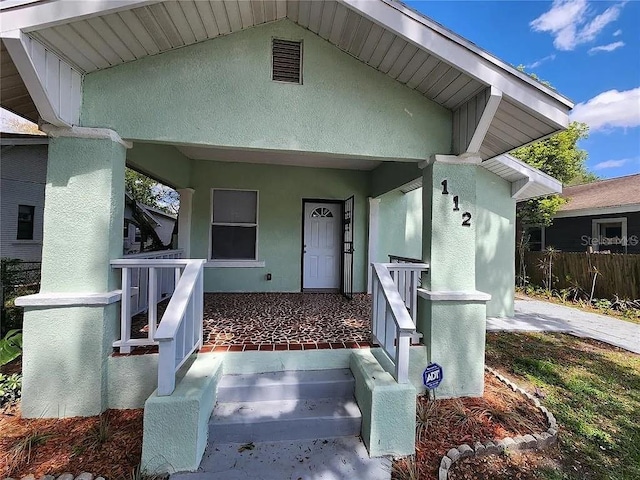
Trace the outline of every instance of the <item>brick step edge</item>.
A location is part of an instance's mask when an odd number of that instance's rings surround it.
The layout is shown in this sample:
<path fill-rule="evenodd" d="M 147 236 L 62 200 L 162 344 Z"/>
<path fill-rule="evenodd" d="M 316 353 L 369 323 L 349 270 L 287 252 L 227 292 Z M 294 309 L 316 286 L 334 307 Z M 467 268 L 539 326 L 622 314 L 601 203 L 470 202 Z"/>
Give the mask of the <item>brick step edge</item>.
<path fill-rule="evenodd" d="M 467 444 L 463 444 L 448 451 L 446 455 L 442 457 L 438 474 L 438 480 L 448 480 L 449 471 L 455 462 L 463 458 L 472 457 L 480 457 L 488 455 L 498 455 L 506 451 L 544 449 L 556 443 L 558 439 L 557 421 L 552 413 L 540 403 L 538 399 L 493 369 L 485 366 L 485 370 L 514 391 L 524 396 L 532 402 L 546 417 L 548 428 L 543 433 L 529 434 L 523 436 L 509 437 L 484 443 L 476 442 L 473 448 Z"/>

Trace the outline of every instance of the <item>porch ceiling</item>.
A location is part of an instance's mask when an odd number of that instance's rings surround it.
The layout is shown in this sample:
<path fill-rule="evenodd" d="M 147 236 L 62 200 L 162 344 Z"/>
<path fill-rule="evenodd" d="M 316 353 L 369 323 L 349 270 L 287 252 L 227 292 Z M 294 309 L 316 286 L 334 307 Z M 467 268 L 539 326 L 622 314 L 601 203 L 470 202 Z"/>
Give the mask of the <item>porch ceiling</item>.
<path fill-rule="evenodd" d="M 287 151 L 257 150 L 243 150 L 193 146 L 175 146 L 179 151 L 188 158 L 199 160 L 210 160 L 215 161 L 281 165 L 321 168 L 328 168 L 358 170 L 372 170 L 381 164 L 381 161 L 370 159 L 363 159 L 348 157 L 343 157 Z"/>
<path fill-rule="evenodd" d="M 228 34 L 258 25 L 286 18 L 313 32 L 343 51 L 450 110 L 456 112 L 459 124 L 475 128 L 480 122 L 484 107 L 481 103 L 482 93 L 489 87 L 496 87 L 504 95 L 477 151 L 484 160 L 553 133 L 566 126 L 571 102 L 433 21 L 394 0 L 317 0 L 309 1 L 281 0 L 169 1 L 119 0 L 111 2 L 88 2 L 73 6 L 77 2 L 32 2 L 23 8 L 9 9 L 3 12 L 3 25 L 13 24 L 33 41 L 42 45 L 82 75 Z M 25 90 L 5 91 L 5 69 L 2 73 L 2 106 L 14 105 Z M 34 119 L 33 102 L 27 102 L 18 113 Z M 5 26 L 3 35 L 10 33 Z M 76 123 L 66 118 L 65 123 Z"/>

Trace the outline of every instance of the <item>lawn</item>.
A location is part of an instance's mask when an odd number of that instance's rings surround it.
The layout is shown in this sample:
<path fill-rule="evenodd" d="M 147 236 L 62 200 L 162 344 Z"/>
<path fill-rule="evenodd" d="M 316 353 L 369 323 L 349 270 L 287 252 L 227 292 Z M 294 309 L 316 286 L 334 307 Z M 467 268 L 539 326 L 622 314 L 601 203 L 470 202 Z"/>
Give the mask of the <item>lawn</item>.
<path fill-rule="evenodd" d="M 579 480 L 597 479 L 634 480 L 640 478 L 640 356 L 596 341 L 561 334 L 521 333 L 488 333 L 486 363 L 531 391 L 538 388 L 545 397 L 543 402 L 555 415 L 560 425 L 560 447 L 549 452 L 554 462 L 542 462 L 536 477 L 550 480 L 563 479 Z"/>

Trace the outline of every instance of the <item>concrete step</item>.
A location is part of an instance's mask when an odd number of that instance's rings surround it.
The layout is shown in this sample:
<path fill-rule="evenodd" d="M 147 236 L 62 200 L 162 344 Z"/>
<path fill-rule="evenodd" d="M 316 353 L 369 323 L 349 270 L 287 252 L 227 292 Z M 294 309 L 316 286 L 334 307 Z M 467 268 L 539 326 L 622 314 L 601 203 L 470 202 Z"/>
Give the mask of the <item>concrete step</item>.
<path fill-rule="evenodd" d="M 246 402 L 305 399 L 336 398 L 353 398 L 355 381 L 350 369 L 333 369 L 331 370 L 299 371 L 287 371 L 245 375 L 225 375 L 218 386 L 217 395 L 218 402 Z"/>
<path fill-rule="evenodd" d="M 361 426 L 361 413 L 354 398 L 321 398 L 317 399 L 285 400 L 275 400 L 255 402 L 223 402 L 216 405 L 209 424 L 209 442 L 220 443 L 241 443 L 271 441 L 296 440 L 326 438 L 355 435 L 359 435 Z"/>

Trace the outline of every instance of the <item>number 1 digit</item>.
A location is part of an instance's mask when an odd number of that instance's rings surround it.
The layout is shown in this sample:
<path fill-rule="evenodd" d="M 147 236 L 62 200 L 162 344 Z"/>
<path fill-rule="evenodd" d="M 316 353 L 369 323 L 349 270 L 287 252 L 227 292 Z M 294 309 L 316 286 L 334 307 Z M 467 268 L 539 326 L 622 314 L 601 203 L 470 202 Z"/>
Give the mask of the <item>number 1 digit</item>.
<path fill-rule="evenodd" d="M 457 195 L 453 197 L 454 206 L 453 211 L 459 211 L 459 195 L 458 197 Z"/>
<path fill-rule="evenodd" d="M 441 182 L 442 188 L 443 186 L 442 194 L 449 194 L 447 187 L 448 182 L 447 181 L 446 179 Z"/>

